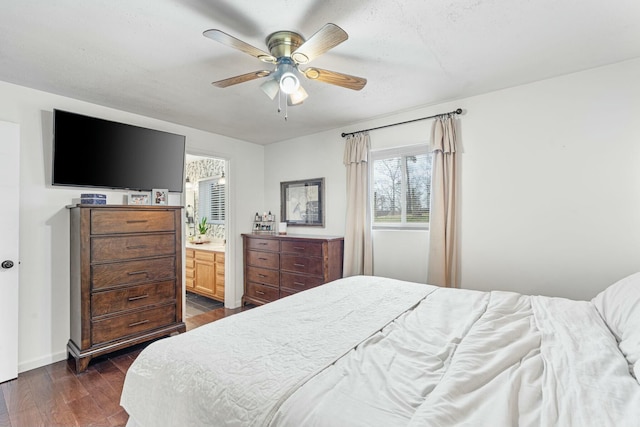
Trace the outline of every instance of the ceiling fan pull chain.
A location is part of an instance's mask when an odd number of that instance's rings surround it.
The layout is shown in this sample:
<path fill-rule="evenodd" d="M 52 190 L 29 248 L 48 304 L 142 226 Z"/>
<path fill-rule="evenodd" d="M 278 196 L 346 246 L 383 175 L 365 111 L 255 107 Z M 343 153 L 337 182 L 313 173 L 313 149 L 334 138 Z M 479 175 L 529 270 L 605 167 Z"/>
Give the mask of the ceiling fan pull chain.
<path fill-rule="evenodd" d="M 281 111 L 281 103 L 282 93 L 280 90 L 278 93 L 278 108 L 277 112 L 280 113 Z"/>

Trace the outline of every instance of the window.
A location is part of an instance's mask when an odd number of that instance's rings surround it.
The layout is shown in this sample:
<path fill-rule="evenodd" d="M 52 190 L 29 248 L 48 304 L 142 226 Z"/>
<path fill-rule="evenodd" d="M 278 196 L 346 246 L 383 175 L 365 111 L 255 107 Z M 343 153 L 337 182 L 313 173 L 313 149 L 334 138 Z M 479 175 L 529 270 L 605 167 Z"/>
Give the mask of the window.
<path fill-rule="evenodd" d="M 432 156 L 426 145 L 406 147 L 372 152 L 371 184 L 372 194 L 372 216 L 374 228 L 428 228 L 430 208 Z"/>
<path fill-rule="evenodd" d="M 199 182 L 199 215 L 201 218 L 205 216 L 207 217 L 207 223 L 212 224 L 224 224 L 225 220 L 225 184 L 219 184 L 219 178 L 207 179 Z"/>

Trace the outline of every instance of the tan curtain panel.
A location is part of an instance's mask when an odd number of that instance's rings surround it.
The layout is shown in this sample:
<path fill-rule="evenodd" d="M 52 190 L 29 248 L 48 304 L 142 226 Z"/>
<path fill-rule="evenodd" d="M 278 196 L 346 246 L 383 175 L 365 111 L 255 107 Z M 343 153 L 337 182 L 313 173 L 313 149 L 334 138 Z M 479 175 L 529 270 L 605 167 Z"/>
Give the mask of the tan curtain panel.
<path fill-rule="evenodd" d="M 457 268 L 456 216 L 456 180 L 457 168 L 455 123 L 451 116 L 437 118 L 433 123 L 431 139 L 431 148 L 433 159 L 431 205 L 430 210 L 428 276 L 427 280 L 429 284 L 448 287 L 454 287 L 458 285 L 456 276 Z"/>
<path fill-rule="evenodd" d="M 370 139 L 368 133 L 358 133 L 347 137 L 346 142 L 343 162 L 346 167 L 347 198 L 346 229 L 344 241 L 344 256 L 343 277 L 358 275 L 373 275 L 373 262 L 369 205 L 369 165 Z"/>

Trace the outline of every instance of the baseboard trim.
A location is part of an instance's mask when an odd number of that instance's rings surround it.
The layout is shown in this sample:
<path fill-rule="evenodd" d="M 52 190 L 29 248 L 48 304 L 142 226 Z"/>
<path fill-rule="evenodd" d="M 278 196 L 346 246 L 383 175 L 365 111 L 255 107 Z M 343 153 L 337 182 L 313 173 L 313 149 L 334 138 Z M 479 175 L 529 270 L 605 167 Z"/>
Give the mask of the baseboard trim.
<path fill-rule="evenodd" d="M 60 352 L 54 353 L 48 356 L 19 363 L 18 368 L 18 373 L 22 373 L 27 371 L 45 366 L 67 359 L 67 354 L 66 350 Z"/>

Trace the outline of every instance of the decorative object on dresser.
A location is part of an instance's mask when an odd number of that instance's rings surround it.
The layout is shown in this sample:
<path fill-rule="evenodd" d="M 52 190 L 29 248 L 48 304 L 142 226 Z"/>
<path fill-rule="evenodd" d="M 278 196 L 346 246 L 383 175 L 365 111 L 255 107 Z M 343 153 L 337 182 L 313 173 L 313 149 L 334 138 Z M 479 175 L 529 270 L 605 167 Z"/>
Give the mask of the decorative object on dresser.
<path fill-rule="evenodd" d="M 225 277 L 225 254 L 224 252 L 201 249 L 196 249 L 186 248 L 186 264 L 185 268 L 186 276 L 186 290 L 224 303 Z"/>
<path fill-rule="evenodd" d="M 297 181 L 281 182 L 281 221 L 293 226 L 311 226 L 324 227 L 324 201 L 325 197 L 324 182 L 324 178 L 318 178 L 314 179 L 302 180 Z"/>
<path fill-rule="evenodd" d="M 343 237 L 321 236 L 265 235 L 243 234 L 244 254 L 244 289 L 243 304 L 250 303 L 260 305 L 279 299 L 297 292 L 318 286 L 342 277 L 343 269 L 343 251 L 344 241 Z"/>
<path fill-rule="evenodd" d="M 152 189 L 152 205 L 167 205 L 168 203 L 168 190 L 166 189 Z"/>
<path fill-rule="evenodd" d="M 70 321 L 70 339 L 67 346 L 69 356 L 75 358 L 75 369 L 77 373 L 85 371 L 92 358 L 136 344 L 164 336 L 186 331 L 182 318 L 182 274 L 181 207 L 113 205 L 68 205 L 70 212 L 71 252 Z"/>
<path fill-rule="evenodd" d="M 89 204 L 102 205 L 106 204 L 107 198 L 105 194 L 89 193 L 82 193 L 81 196 L 81 204 Z"/>
<path fill-rule="evenodd" d="M 256 212 L 254 219 L 252 228 L 252 232 L 256 234 L 275 234 L 277 230 L 276 229 L 276 216 L 270 212 L 264 212 L 261 216 Z"/>
<path fill-rule="evenodd" d="M 138 192 L 132 192 L 127 195 L 127 205 L 150 205 L 151 203 L 150 192 L 146 192 L 142 193 Z"/>

